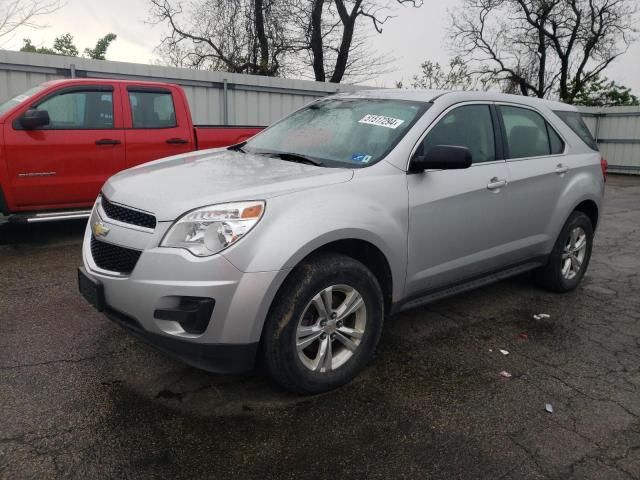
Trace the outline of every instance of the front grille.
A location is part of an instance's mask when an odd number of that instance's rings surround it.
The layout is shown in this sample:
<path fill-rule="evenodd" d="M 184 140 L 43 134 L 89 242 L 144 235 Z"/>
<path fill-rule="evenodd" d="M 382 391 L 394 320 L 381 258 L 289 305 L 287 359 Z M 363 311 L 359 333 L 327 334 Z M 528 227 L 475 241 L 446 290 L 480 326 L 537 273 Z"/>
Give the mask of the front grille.
<path fill-rule="evenodd" d="M 101 200 L 102 208 L 109 218 L 122 222 L 147 228 L 152 229 L 156 228 L 156 220 L 154 216 L 150 214 L 135 210 L 119 205 L 110 202 L 104 195 Z"/>
<path fill-rule="evenodd" d="M 141 254 L 141 251 L 131 249 L 123 247 L 100 241 L 92 236 L 91 241 L 91 251 L 94 262 L 99 268 L 110 271 L 127 274 L 132 272 Z"/>

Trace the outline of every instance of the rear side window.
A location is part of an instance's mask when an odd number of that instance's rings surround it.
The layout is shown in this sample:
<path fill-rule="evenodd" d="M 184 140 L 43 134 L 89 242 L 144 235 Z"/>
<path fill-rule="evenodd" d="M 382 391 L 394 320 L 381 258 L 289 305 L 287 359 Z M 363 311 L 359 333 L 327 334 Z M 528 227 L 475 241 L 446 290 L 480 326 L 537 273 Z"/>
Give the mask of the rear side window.
<path fill-rule="evenodd" d="M 113 104 L 113 92 L 97 91 L 73 91 L 71 92 L 64 92 L 49 98 L 37 105 L 38 110 L 46 110 L 50 118 L 50 124 L 41 128 L 50 130 L 67 129 L 114 129 Z"/>
<path fill-rule="evenodd" d="M 142 129 L 170 128 L 177 126 L 176 121 L 175 109 L 172 96 L 170 92 L 145 91 L 129 91 L 129 97 L 132 115 L 133 128 Z"/>
<path fill-rule="evenodd" d="M 552 150 L 547 128 L 547 123 L 541 115 L 531 110 L 523 108 L 506 106 L 500 106 L 499 108 L 504 124 L 509 155 L 508 158 L 514 159 L 550 155 Z"/>
<path fill-rule="evenodd" d="M 582 139 L 585 144 L 594 150 L 598 150 L 598 146 L 596 141 L 591 134 L 580 113 L 575 111 L 554 111 L 555 114 L 575 133 Z"/>
<path fill-rule="evenodd" d="M 490 110 L 488 105 L 465 105 L 457 108 L 446 114 L 428 134 L 423 143 L 423 153 L 426 154 L 430 148 L 439 145 L 450 145 L 467 147 L 471 153 L 473 163 L 481 163 L 495 160 L 495 140 Z"/>

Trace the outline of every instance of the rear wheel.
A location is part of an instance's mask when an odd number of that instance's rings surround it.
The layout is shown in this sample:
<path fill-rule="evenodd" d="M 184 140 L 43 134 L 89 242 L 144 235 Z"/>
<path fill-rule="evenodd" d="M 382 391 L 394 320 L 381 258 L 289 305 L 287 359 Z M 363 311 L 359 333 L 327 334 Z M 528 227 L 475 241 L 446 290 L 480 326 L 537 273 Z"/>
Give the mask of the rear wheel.
<path fill-rule="evenodd" d="M 277 383 L 295 392 L 309 394 L 331 390 L 348 382 L 362 370 L 373 354 L 381 333 L 384 312 L 382 291 L 374 275 L 361 263 L 347 256 L 336 254 L 324 254 L 307 260 L 295 269 L 280 290 L 268 317 L 263 336 L 264 355 L 269 372 Z"/>
<path fill-rule="evenodd" d="M 547 264 L 536 271 L 536 280 L 540 286 L 554 292 L 567 292 L 576 288 L 586 272 L 590 259 L 593 242 L 593 226 L 588 216 L 581 212 L 574 211 L 565 224 L 556 242 Z"/>

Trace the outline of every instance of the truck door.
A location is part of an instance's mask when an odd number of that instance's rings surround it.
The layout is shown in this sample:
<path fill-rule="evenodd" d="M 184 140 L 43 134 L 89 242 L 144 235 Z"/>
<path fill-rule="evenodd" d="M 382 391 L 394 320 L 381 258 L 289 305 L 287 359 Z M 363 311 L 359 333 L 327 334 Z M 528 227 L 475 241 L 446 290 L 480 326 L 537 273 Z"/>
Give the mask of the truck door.
<path fill-rule="evenodd" d="M 14 202 L 18 210 L 74 208 L 88 206 L 94 201 L 106 179 L 115 173 L 125 168 L 124 135 L 121 129 L 122 115 L 118 102 L 114 101 L 114 87 L 106 84 L 63 87 L 38 100 L 16 116 L 5 128 L 5 144 L 10 186 Z M 47 111 L 50 119 L 49 125 L 26 131 L 17 120 L 29 107 Z"/>
<path fill-rule="evenodd" d="M 192 125 L 187 106 L 175 100 L 173 93 L 169 88 L 143 86 L 122 86 L 123 106 L 125 112 L 125 130 L 127 166 L 129 167 L 177 154 L 195 150 L 195 145 Z"/>

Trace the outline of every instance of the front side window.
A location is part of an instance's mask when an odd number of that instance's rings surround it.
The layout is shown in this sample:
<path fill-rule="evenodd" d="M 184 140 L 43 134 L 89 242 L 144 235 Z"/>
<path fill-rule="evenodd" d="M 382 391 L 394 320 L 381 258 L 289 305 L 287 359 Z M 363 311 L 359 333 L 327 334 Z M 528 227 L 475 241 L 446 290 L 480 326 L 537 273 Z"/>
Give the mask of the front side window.
<path fill-rule="evenodd" d="M 410 129 L 418 118 L 426 111 L 430 104 L 422 102 L 399 100 L 363 98 L 326 98 L 298 111 L 252 138 L 243 148 L 249 152 L 275 155 L 284 153 L 304 156 L 318 161 L 327 166 L 365 167 L 374 164 L 387 155 Z"/>
<path fill-rule="evenodd" d="M 468 148 L 471 153 L 473 163 L 479 163 L 492 161 L 496 160 L 494 131 L 489 105 L 465 105 L 457 108 L 446 114 L 427 135 L 424 140 L 421 153 L 426 154 L 433 146 L 442 145 L 460 146 Z"/>
<path fill-rule="evenodd" d="M 562 141 L 547 123 L 541 115 L 534 111 L 529 109 L 509 106 L 500 106 L 499 108 L 504 124 L 508 149 L 508 158 L 514 159 L 549 155 L 553 153 L 561 153 L 563 149 Z M 552 139 L 548 132 L 552 132 Z"/>
<path fill-rule="evenodd" d="M 49 113 L 50 124 L 41 128 L 54 130 L 61 129 L 114 129 L 113 100 L 113 92 L 99 91 L 71 91 L 58 94 L 45 100 L 35 107 L 40 110 L 45 110 Z"/>
<path fill-rule="evenodd" d="M 177 127 L 175 109 L 171 92 L 147 91 L 130 91 L 129 96 L 132 118 L 133 128 L 144 129 L 168 128 Z"/>

